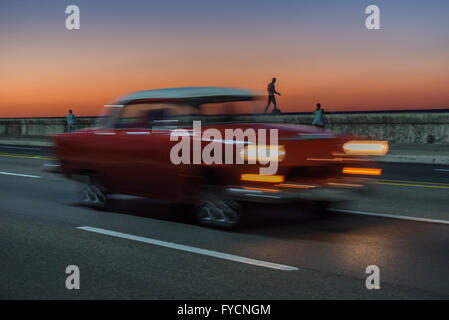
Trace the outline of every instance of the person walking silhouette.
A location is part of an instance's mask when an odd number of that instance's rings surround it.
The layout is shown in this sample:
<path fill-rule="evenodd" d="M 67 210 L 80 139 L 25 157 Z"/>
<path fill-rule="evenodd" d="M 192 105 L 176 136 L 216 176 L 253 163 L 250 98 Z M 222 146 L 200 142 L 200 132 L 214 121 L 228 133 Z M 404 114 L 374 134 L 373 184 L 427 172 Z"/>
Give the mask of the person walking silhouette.
<path fill-rule="evenodd" d="M 275 112 L 279 113 L 279 111 L 277 108 L 276 100 L 275 98 L 275 94 L 277 94 L 280 96 L 281 94 L 275 90 L 275 86 L 276 78 L 274 77 L 267 87 L 268 95 L 268 102 L 266 107 L 264 113 L 266 113 L 271 103 L 273 103 L 273 106 L 274 108 L 272 112 L 275 113 Z"/>

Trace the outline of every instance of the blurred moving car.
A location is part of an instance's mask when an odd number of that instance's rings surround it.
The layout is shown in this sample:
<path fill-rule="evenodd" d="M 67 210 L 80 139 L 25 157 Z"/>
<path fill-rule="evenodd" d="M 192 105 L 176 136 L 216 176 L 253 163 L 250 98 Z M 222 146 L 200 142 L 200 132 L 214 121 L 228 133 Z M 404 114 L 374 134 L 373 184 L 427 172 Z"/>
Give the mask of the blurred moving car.
<path fill-rule="evenodd" d="M 82 201 L 91 206 L 102 207 L 106 205 L 109 194 L 124 194 L 161 199 L 194 205 L 196 218 L 200 224 L 223 227 L 232 227 L 240 223 L 243 202 L 265 202 L 270 203 L 307 202 L 324 207 L 332 203 L 351 199 L 365 189 L 366 176 L 381 175 L 381 170 L 366 156 L 386 154 L 389 145 L 382 141 L 362 141 L 351 135 L 323 131 L 314 127 L 281 123 L 275 116 L 234 116 L 228 112 L 233 110 L 244 111 L 252 110 L 261 96 L 257 93 L 248 90 L 214 87 L 194 87 L 151 90 L 138 92 L 121 97 L 111 105 L 107 105 L 103 114 L 94 128 L 54 136 L 54 152 L 65 176 L 84 182 L 81 193 Z M 172 148 L 179 142 L 171 136 L 181 128 L 185 129 L 189 140 L 196 140 L 207 129 L 214 128 L 225 137 L 226 130 L 264 130 L 276 129 L 278 133 L 278 143 L 273 154 L 267 153 L 268 160 L 277 162 L 277 173 L 268 175 L 260 173 L 261 163 L 218 163 L 206 164 L 193 161 L 194 154 L 189 155 L 189 163 L 174 164 L 170 157 Z M 252 157 L 259 157 L 258 150 L 261 146 L 251 144 L 247 139 L 215 140 L 199 138 L 202 148 L 211 143 L 220 143 L 232 147 L 236 158 L 247 160 Z M 194 120 L 201 120 L 201 131 L 199 135 L 192 130 Z M 217 115 L 224 111 L 228 115 Z"/>

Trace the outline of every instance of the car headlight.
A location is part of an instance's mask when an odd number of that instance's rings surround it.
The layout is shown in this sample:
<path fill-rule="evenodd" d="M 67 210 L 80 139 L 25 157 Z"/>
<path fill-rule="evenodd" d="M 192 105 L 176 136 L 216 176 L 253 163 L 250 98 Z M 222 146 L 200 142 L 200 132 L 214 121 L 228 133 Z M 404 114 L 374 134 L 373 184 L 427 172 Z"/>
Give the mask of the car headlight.
<path fill-rule="evenodd" d="M 370 141 L 355 140 L 344 143 L 343 148 L 344 152 L 349 155 L 363 155 L 382 156 L 386 154 L 389 150 L 388 141 Z"/>
<path fill-rule="evenodd" d="M 266 145 L 259 146 L 255 145 L 248 145 L 240 151 L 240 157 L 244 160 L 250 161 L 269 162 L 277 161 L 280 162 L 284 160 L 286 152 L 283 145 L 276 146 Z"/>

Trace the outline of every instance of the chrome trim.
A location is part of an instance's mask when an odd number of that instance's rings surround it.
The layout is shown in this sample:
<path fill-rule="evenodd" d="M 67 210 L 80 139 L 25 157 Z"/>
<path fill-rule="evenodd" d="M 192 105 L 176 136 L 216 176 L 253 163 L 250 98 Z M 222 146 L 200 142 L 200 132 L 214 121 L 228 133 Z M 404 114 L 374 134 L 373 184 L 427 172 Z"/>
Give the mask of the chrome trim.
<path fill-rule="evenodd" d="M 335 139 L 336 137 L 336 135 L 335 134 L 327 133 L 318 133 L 316 134 L 298 134 L 298 136 L 284 138 L 278 139 L 281 140 L 293 141 L 304 140 L 309 140 L 328 139 Z"/>
<path fill-rule="evenodd" d="M 143 131 L 141 132 L 126 132 L 126 134 L 131 135 L 146 135 L 151 133 L 148 131 Z"/>
<path fill-rule="evenodd" d="M 113 132 L 94 132 L 95 135 L 114 135 L 117 133 Z"/>

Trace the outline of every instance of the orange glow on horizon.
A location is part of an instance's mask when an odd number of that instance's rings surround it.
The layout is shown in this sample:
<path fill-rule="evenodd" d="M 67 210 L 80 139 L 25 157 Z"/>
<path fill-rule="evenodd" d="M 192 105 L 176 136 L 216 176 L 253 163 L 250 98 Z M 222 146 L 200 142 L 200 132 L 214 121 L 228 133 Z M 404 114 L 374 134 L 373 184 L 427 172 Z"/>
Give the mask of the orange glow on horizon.
<path fill-rule="evenodd" d="M 318 101 L 328 111 L 398 110 L 411 109 L 434 109 L 449 108 L 449 66 L 445 50 L 413 50 L 388 40 L 370 45 L 361 36 L 343 43 L 335 37 L 323 39 L 313 33 L 307 34 L 309 41 L 306 46 L 286 36 L 292 30 L 271 39 L 276 45 L 270 43 L 265 32 L 246 33 L 244 29 L 237 32 L 227 29 L 208 31 L 199 30 L 187 41 L 171 29 L 161 29 L 153 34 L 152 43 L 142 40 L 143 34 L 134 29 L 112 32 L 99 29 L 92 34 L 72 33 L 47 33 L 36 30 L 33 36 L 18 34 L 8 35 L 7 41 L 0 54 L 0 117 L 66 116 L 68 109 L 72 109 L 77 116 L 97 116 L 102 107 L 121 95 L 136 91 L 161 88 L 185 86 L 221 86 L 247 88 L 266 92 L 267 85 L 273 76 L 277 77 L 276 89 L 283 94 L 276 97 L 281 112 L 313 112 Z M 266 101 L 260 101 L 260 113 L 264 110 Z M 415 45 L 415 39 L 411 40 L 410 46 Z"/>

